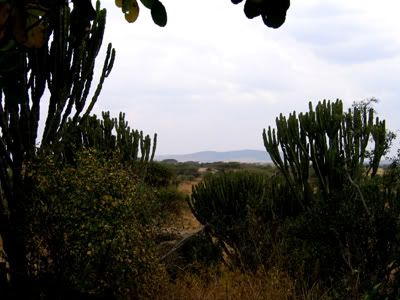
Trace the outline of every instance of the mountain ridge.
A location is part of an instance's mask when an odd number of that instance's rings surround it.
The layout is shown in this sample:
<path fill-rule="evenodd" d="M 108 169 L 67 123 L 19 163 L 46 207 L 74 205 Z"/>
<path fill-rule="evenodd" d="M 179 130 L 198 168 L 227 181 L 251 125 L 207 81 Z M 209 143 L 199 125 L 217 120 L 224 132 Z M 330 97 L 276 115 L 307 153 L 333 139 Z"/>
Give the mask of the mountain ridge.
<path fill-rule="evenodd" d="M 178 161 L 178 162 L 195 161 L 203 163 L 220 161 L 225 162 L 233 162 L 256 163 L 270 163 L 272 162 L 268 153 L 264 150 L 260 150 L 242 149 L 244 150 L 224 151 L 202 151 L 186 154 L 157 155 L 156 155 L 155 159 L 159 161 L 167 159 L 174 159 Z"/>

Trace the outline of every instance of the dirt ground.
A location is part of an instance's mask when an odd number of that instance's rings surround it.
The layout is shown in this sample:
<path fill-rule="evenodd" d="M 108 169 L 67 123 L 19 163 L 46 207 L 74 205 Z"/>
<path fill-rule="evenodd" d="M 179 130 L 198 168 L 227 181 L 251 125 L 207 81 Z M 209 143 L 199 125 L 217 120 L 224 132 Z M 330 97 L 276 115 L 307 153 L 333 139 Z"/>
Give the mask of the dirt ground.
<path fill-rule="evenodd" d="M 185 201 L 181 206 L 178 212 L 170 216 L 170 220 L 161 228 L 161 235 L 165 237 L 159 245 L 159 250 L 162 256 L 168 256 L 168 253 L 182 241 L 191 236 L 200 230 L 201 230 L 202 226 L 196 219 L 192 213 L 188 205 Z M 192 193 L 192 186 L 200 182 L 201 179 L 196 180 L 192 181 L 186 181 L 179 183 L 178 190 L 188 196 Z"/>
<path fill-rule="evenodd" d="M 180 235 L 185 236 L 197 231 L 201 228 L 201 225 L 196 219 L 193 215 L 187 203 L 185 203 L 182 208 L 180 213 L 177 217 L 175 221 L 176 225 Z M 192 187 L 197 184 L 201 181 L 201 179 L 197 179 L 193 181 L 185 181 L 179 184 L 178 190 L 182 192 L 186 195 L 190 195 L 192 191 Z"/>

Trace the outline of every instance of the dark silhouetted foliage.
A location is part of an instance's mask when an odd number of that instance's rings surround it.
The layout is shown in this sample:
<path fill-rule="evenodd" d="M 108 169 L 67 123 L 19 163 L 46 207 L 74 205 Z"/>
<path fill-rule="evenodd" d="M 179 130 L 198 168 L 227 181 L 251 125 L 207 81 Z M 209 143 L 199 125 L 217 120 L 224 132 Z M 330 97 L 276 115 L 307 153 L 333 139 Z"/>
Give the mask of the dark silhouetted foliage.
<path fill-rule="evenodd" d="M 285 22 L 286 18 L 286 13 L 290 6 L 290 0 L 246 0 L 244 6 L 244 12 L 247 18 L 251 19 L 260 16 L 266 26 L 273 28 L 278 28 Z M 236 5 L 244 0 L 230 0 Z"/>
<path fill-rule="evenodd" d="M 84 114 L 89 114 L 97 100 L 105 80 L 110 74 L 116 53 L 109 43 L 103 67 L 100 73 L 99 82 L 91 99 L 89 94 L 93 79 L 95 61 L 102 43 L 105 24 L 106 12 L 97 5 L 95 15 L 91 9 L 86 11 L 88 18 L 79 19 L 80 24 L 75 24 L 76 18 L 84 9 L 81 2 L 77 1 L 70 7 L 68 1 L 6 1 L 2 1 L 0 10 L 7 13 L 1 18 L 5 23 L 0 26 L 2 32 L 8 34 L 0 34 L 0 42 L 2 49 L 0 60 L 0 126 L 1 130 L 0 143 L 0 181 L 1 185 L 0 218 L 0 233 L 3 240 L 3 246 L 8 258 L 10 280 L 4 283 L 15 297 L 24 298 L 31 297 L 30 291 L 33 287 L 27 267 L 27 260 L 24 245 L 24 237 L 20 231 L 21 224 L 26 218 L 24 208 L 28 205 L 32 187 L 29 181 L 22 174 L 26 163 L 37 155 L 37 137 L 43 97 L 47 88 L 49 98 L 43 133 L 40 146 L 41 150 L 52 148 L 58 141 L 69 116 L 75 119 Z"/>

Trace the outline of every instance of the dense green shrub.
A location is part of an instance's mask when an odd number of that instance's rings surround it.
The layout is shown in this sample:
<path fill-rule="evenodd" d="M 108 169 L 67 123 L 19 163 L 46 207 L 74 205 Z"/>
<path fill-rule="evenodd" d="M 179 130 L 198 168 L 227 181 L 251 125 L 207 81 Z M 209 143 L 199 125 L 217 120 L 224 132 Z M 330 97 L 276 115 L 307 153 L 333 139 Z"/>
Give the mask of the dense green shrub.
<path fill-rule="evenodd" d="M 178 190 L 176 186 L 170 185 L 172 186 L 158 188 L 155 193 L 158 200 L 157 200 L 161 209 L 161 213 L 166 217 L 171 214 L 178 214 L 180 209 L 181 209 L 183 204 L 185 204 L 186 195 L 182 192 Z"/>
<path fill-rule="evenodd" d="M 204 225 L 208 227 L 210 234 L 218 239 L 221 245 L 227 246 L 224 250 L 231 255 L 234 262 L 245 268 L 255 268 L 264 262 L 271 249 L 271 244 L 274 237 L 273 226 L 274 221 L 287 216 L 297 214 L 300 210 L 295 201 L 291 201 L 289 191 L 281 177 L 269 177 L 259 172 L 254 173 L 243 171 L 207 175 L 203 181 L 193 188 L 193 192 L 189 202 L 192 210 L 197 219 Z"/>
<path fill-rule="evenodd" d="M 400 203 L 399 192 L 390 195 L 384 191 L 378 180 L 367 180 L 359 186 L 365 202 L 369 209 L 369 214 L 365 209 L 358 192 L 353 186 L 348 186 L 341 192 L 336 194 L 335 199 L 327 203 L 323 202 L 316 203 L 299 216 L 286 219 L 281 225 L 280 240 L 278 252 L 283 263 L 282 268 L 289 271 L 294 278 L 304 278 L 311 285 L 318 282 L 334 289 L 341 298 L 358 298 L 377 283 L 383 284 L 387 295 L 395 295 L 394 291 L 398 292 L 399 285 L 394 282 L 399 278 L 391 276 L 391 272 L 399 266 L 400 239 L 398 234 L 400 230 L 399 218 L 400 214 Z"/>
<path fill-rule="evenodd" d="M 72 165 L 59 165 L 50 155 L 30 165 L 27 171 L 34 185 L 34 191 L 29 209 L 30 223 L 27 229 L 32 241 L 29 245 L 31 268 L 32 272 L 53 291 L 52 297 L 64 295 L 66 286 L 79 293 L 111 297 L 129 297 L 140 298 L 150 294 L 157 289 L 162 277 L 163 270 L 157 259 L 153 242 L 153 234 L 160 210 L 159 203 L 153 191 L 139 180 L 136 174 L 123 166 L 118 160 L 107 160 L 94 151 L 84 151 L 76 155 L 76 163 Z"/>
<path fill-rule="evenodd" d="M 179 163 L 175 165 L 174 164 L 175 170 L 175 172 L 177 176 L 177 180 L 178 182 L 187 180 L 190 181 L 196 178 L 200 175 L 198 171 L 200 167 L 200 164 L 196 162 L 182 162 L 184 163 Z"/>
<path fill-rule="evenodd" d="M 144 173 L 144 181 L 151 186 L 156 187 L 166 187 L 174 183 L 176 175 L 173 166 L 167 164 L 156 162 L 151 162 L 146 165 Z"/>
<path fill-rule="evenodd" d="M 216 162 L 209 164 L 215 169 L 221 172 L 225 172 L 242 169 L 242 167 L 241 163 L 237 162 Z"/>
<path fill-rule="evenodd" d="M 220 247 L 213 242 L 209 234 L 205 231 L 200 231 L 195 234 L 188 236 L 186 236 L 184 241 L 179 248 L 172 252 L 166 257 L 163 260 L 169 276 L 174 280 L 180 277 L 184 274 L 199 274 L 210 268 L 216 267 L 222 263 L 223 259 L 223 253 Z"/>

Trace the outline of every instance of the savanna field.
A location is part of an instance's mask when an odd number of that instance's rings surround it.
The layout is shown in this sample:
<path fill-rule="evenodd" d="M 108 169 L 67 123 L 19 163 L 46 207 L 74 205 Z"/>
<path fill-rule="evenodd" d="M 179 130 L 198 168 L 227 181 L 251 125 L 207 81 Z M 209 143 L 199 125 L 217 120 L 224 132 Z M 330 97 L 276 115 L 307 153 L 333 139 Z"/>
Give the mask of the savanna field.
<path fill-rule="evenodd" d="M 28 176 L 35 181 L 35 196 L 30 213 L 30 269 L 43 283 L 52 285 L 41 287 L 59 297 L 85 297 L 131 299 L 377 299 L 383 295 L 397 295 L 397 282 L 396 252 L 397 200 L 398 160 L 375 170 L 379 175 L 371 176 L 374 171 L 369 170 L 361 182 L 346 184 L 325 202 L 319 190 L 319 180 L 310 167 L 308 180 L 311 192 L 307 209 L 298 202 L 279 168 L 271 164 L 217 163 L 178 162 L 174 160 L 159 162 L 139 162 L 128 165 L 121 163 L 121 155 L 93 150 L 79 150 L 72 165 L 59 164 L 53 155 L 45 156 L 27 168 Z M 55 286 L 57 277 L 64 284 Z M 368 171 L 365 165 L 360 171 Z"/>
<path fill-rule="evenodd" d="M 351 62 L 352 72 L 341 72 L 337 83 L 327 75 L 345 66 L 337 61 L 334 68 L 325 61 L 310 58 L 309 51 L 295 43 L 323 35 L 297 32 L 295 42 L 286 36 L 279 40 L 276 36 L 259 34 L 258 26 L 252 36 L 218 22 L 218 27 L 202 15 L 201 7 L 185 21 L 189 31 L 199 14 L 205 21 L 200 27 L 213 30 L 201 35 L 197 26 L 192 34 L 173 32 L 186 27 L 173 22 L 166 38 L 147 53 L 139 45 L 153 45 L 146 23 L 135 23 L 143 33 L 138 40 L 122 27 L 106 25 L 107 11 L 96 1 L 0 0 L 0 299 L 13 300 L 125 299 L 190 300 L 339 299 L 384 300 L 400 299 L 400 149 L 396 148 L 396 130 L 389 127 L 377 98 L 371 97 L 350 103 L 339 99 L 308 101 L 301 111 L 292 110 L 291 104 L 279 100 L 312 86 L 318 96 L 322 93 L 316 79 L 326 76 L 327 91 L 359 91 L 342 77 L 349 73 L 354 80 L 360 71 L 371 72 L 366 62 Z M 205 129 L 209 142 L 228 143 L 249 139 L 261 107 L 267 112 L 282 108 L 260 131 L 258 138 L 270 163 L 249 163 L 226 160 L 206 162 L 157 159 L 158 147 L 198 146 Z M 242 3 L 241 17 L 250 22 L 258 20 L 264 30 L 278 29 L 285 24 L 290 0 L 232 0 L 230 5 Z M 134 23 L 143 13 L 158 30 L 167 26 L 168 10 L 160 0 L 116 0 L 113 6 L 127 23 Z M 97 103 L 116 63 L 116 51 L 111 43 L 102 50 L 105 29 L 119 27 L 113 34 L 117 40 L 123 35 L 127 45 L 121 52 L 130 55 L 118 72 L 115 85 L 106 91 L 114 106 L 127 108 L 127 112 L 99 111 Z M 187 135 L 167 132 L 167 138 L 138 129 L 129 121 L 134 114 L 141 125 L 150 120 L 163 131 L 186 130 Z M 201 41 L 204 36 L 213 37 L 218 49 L 208 51 Z M 201 54 L 187 60 L 188 46 L 201 46 Z M 296 7 L 295 21 L 304 25 L 307 14 Z M 342 10 L 329 9 L 322 19 L 329 20 Z M 262 41 L 249 47 L 237 37 Z M 291 58 L 298 49 L 308 54 L 297 61 Z M 309 61 L 318 66 L 317 76 L 310 75 Z M 263 82 L 265 68 L 274 75 L 273 80 Z M 233 60 L 254 66 L 251 71 L 242 69 Z M 228 55 L 219 42 L 233 43 Z M 149 112 L 149 116 L 131 112 L 131 107 Z M 267 50 L 263 41 L 265 37 L 275 39 Z M 391 65 L 391 51 L 380 53 Z M 171 40 L 185 43 L 167 50 Z M 218 69 L 204 73 L 203 64 L 213 69 L 217 60 Z M 180 107 L 178 97 L 191 101 Z M 377 81 L 366 78 L 372 90 Z M 218 134 L 227 129 L 232 130 L 221 138 Z M 129 108 L 124 90 L 129 88 Z M 283 71 L 294 72 L 289 80 Z M 370 57 L 356 54 L 359 61 Z M 197 122 L 199 114 L 206 117 L 202 122 Z M 218 14 L 205 5 L 212 16 Z M 265 103 L 253 97 L 266 97 Z M 259 55 L 258 50 L 274 53 Z M 211 89 L 203 94 L 204 84 Z M 280 42 L 290 45 L 282 50 Z M 393 118 L 391 110 L 382 110 Z M 131 48 L 132 39 L 139 46 Z M 216 97 L 224 98 L 218 105 Z M 389 82 L 381 88 L 391 88 Z"/>

